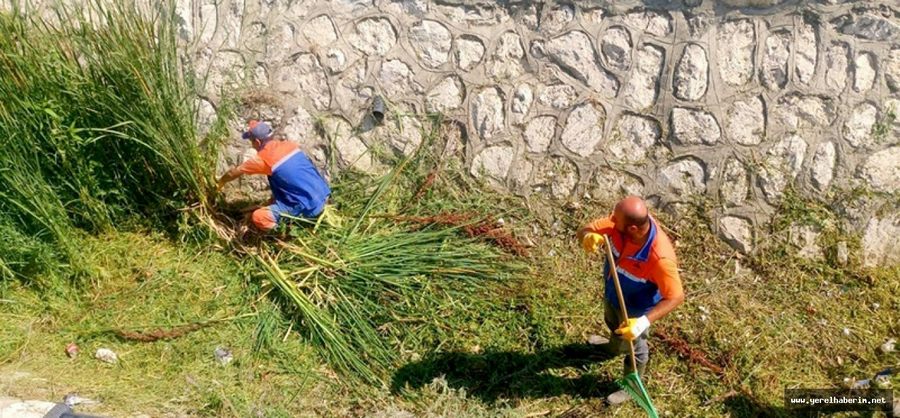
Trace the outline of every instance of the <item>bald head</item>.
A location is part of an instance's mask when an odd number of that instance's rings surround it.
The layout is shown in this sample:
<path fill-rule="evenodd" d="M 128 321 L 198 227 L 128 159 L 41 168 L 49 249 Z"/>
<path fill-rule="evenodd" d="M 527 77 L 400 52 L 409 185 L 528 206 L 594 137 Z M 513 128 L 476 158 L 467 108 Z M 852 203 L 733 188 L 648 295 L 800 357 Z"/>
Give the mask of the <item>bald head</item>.
<path fill-rule="evenodd" d="M 648 210 L 645 203 L 640 197 L 634 196 L 628 196 L 617 203 L 615 207 L 614 214 L 617 223 L 621 222 L 622 229 L 628 230 L 632 225 L 642 230 L 649 222 L 649 217 Z"/>

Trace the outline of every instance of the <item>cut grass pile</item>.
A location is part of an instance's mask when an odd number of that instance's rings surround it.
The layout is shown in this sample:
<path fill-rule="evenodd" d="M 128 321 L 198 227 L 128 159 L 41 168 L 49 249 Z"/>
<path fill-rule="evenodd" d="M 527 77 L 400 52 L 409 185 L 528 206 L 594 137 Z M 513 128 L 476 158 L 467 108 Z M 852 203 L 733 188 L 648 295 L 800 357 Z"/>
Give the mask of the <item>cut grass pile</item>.
<path fill-rule="evenodd" d="M 359 377 L 368 383 L 383 386 L 388 372 L 399 364 L 398 346 L 403 343 L 407 329 L 424 321 L 433 327 L 451 327 L 444 315 L 434 316 L 434 309 L 448 301 L 477 298 L 484 285 L 505 281 L 522 267 L 513 254 L 503 254 L 501 247 L 516 242 L 499 227 L 485 221 L 487 216 L 459 215 L 465 210 L 477 210 L 477 203 L 469 198 L 451 199 L 441 194 L 462 186 L 447 182 L 438 194 L 418 185 L 432 185 L 435 176 L 426 171 L 428 167 L 436 168 L 445 163 L 434 153 L 441 126 L 439 121 L 433 121 L 424 132 L 426 138 L 413 156 L 401 158 L 389 172 L 374 179 L 348 172 L 339 174 L 334 186 L 334 203 L 341 220 L 335 225 L 298 220 L 282 240 L 266 245 L 255 258 L 266 279 L 273 283 L 299 320 L 311 342 L 321 351 L 332 367 L 349 378 Z M 445 216 L 405 217 L 400 215 L 422 213 L 438 208 Z"/>

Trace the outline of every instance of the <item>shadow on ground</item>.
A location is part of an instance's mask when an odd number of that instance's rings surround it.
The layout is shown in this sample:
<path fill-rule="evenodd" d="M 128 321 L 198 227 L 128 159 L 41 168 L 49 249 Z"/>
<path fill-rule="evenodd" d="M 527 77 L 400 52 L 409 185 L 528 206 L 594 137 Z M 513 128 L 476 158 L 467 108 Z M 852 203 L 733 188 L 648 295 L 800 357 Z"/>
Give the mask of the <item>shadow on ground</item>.
<path fill-rule="evenodd" d="M 572 344 L 561 347 L 529 354 L 505 351 L 476 354 L 460 352 L 441 353 L 422 360 L 405 365 L 394 374 L 392 382 L 392 392 L 396 393 L 406 388 L 417 389 L 430 383 L 436 378 L 443 376 L 451 388 L 464 388 L 469 395 L 491 404 L 499 398 L 509 399 L 554 397 L 567 394 L 584 398 L 604 397 L 618 388 L 613 381 L 590 374 L 577 373 L 579 377 L 566 377 L 559 374 L 574 375 L 571 371 L 555 370 L 570 367 L 585 369 L 589 364 L 611 360 L 611 356 L 597 352 L 585 344 Z"/>
<path fill-rule="evenodd" d="M 508 351 L 490 352 L 479 354 L 456 352 L 437 354 L 423 360 L 407 364 L 394 373 L 392 381 L 392 392 L 396 394 L 405 389 L 418 389 L 431 383 L 435 378 L 444 376 L 449 387 L 465 390 L 468 395 L 490 404 L 500 399 L 545 398 L 567 395 L 599 401 L 610 393 L 618 389 L 614 381 L 585 372 L 590 364 L 613 361 L 618 364 L 621 360 L 599 352 L 585 344 L 571 344 L 565 346 L 529 354 Z M 735 394 L 722 400 L 722 408 L 736 418 L 789 417 L 797 415 L 779 405 L 769 405 L 742 394 Z M 581 417 L 580 410 L 573 410 L 563 416 Z M 588 405 L 592 409 L 591 415 L 596 412 L 597 405 Z M 577 368 L 579 372 L 565 371 L 564 368 Z"/>
<path fill-rule="evenodd" d="M 795 411 L 788 410 L 781 406 L 765 404 L 743 394 L 739 394 L 726 398 L 724 402 L 725 409 L 730 412 L 729 416 L 736 418 L 792 417 L 817 416 L 804 414 L 800 415 Z"/>

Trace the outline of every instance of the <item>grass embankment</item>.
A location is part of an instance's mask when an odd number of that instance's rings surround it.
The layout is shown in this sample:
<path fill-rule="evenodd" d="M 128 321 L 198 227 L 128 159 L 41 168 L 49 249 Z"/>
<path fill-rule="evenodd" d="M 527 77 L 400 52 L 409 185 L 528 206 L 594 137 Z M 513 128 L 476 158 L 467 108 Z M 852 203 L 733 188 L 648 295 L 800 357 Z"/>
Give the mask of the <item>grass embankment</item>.
<path fill-rule="evenodd" d="M 0 354 L 0 393 L 26 398 L 59 401 L 71 391 L 104 402 L 92 410 L 117 417 L 130 413 L 145 413 L 155 416 L 174 411 L 191 414 L 247 416 L 257 402 L 267 402 L 273 415 L 296 393 L 314 393 L 317 384 L 311 350 L 295 337 L 269 347 L 257 331 L 258 325 L 277 319 L 270 301 L 261 297 L 257 287 L 244 279 L 243 267 L 228 255 L 174 244 L 157 233 L 110 233 L 78 241 L 82 250 L 96 274 L 80 286 L 60 288 L 53 292 L 36 290 L 15 282 L 4 283 Z M 130 341 L 118 337 L 115 331 L 146 331 L 212 319 L 226 320 L 173 339 L 149 343 Z M 102 346 L 116 351 L 121 362 L 110 366 L 93 359 L 94 350 Z M 227 367 L 220 367 L 212 353 L 219 346 L 230 348 L 236 360 Z M 80 346 L 79 356 L 70 361 L 63 350 L 72 341 Z M 310 398 L 301 397 L 295 401 L 304 406 Z"/>
<path fill-rule="evenodd" d="M 506 213 L 504 220 L 523 237 L 535 222 L 546 232 L 528 237 L 538 246 L 531 248 L 531 274 L 501 285 L 484 287 L 470 297 L 444 300 L 432 314 L 384 321 L 384 341 L 397 353 L 399 368 L 390 369 L 392 392 L 368 385 L 347 386 L 347 380 L 330 369 L 305 331 L 270 293 L 258 267 L 212 249 L 180 244 L 157 234 L 115 233 L 81 241 L 98 274 L 82 286 L 46 293 L 11 282 L 4 286 L 2 310 L 4 377 L 27 371 L 32 376 L 2 382 L 5 392 L 15 395 L 58 399 L 70 390 L 105 402 L 89 411 L 119 415 L 126 413 L 184 413 L 209 416 L 247 416 L 263 410 L 269 416 L 360 416 L 401 411 L 448 416 L 516 416 L 546 412 L 551 416 L 575 408 L 568 416 L 614 416 L 598 401 L 621 370 L 621 361 L 577 361 L 560 356 L 560 347 L 581 342 L 591 333 L 605 333 L 600 306 L 599 260 L 588 258 L 566 238 L 549 232 L 556 220 L 560 231 L 571 231 L 595 210 L 593 205 L 573 213 L 558 213 L 546 220 L 527 218 L 514 201 L 494 205 Z M 772 248 L 762 259 L 741 259 L 712 239 L 699 212 L 676 219 L 662 217 L 682 237 L 678 246 L 688 297 L 686 304 L 655 327 L 653 366 L 649 376 L 649 389 L 658 407 L 674 416 L 786 416 L 780 397 L 784 386 L 816 387 L 840 384 L 845 377 L 864 378 L 899 362 L 897 354 L 882 355 L 875 348 L 898 332 L 897 270 L 870 271 L 864 276 L 842 272 L 827 262 L 797 261 Z M 156 328 L 245 314 L 255 314 L 215 324 L 170 340 L 143 342 L 123 340 L 109 329 Z M 682 339 L 694 354 L 723 369 L 721 374 L 681 356 L 675 345 L 663 341 Z M 107 366 L 89 357 L 100 345 L 115 349 L 121 356 L 120 366 Z M 211 352 L 219 345 L 231 347 L 236 360 L 225 368 L 217 364 Z M 83 354 L 75 360 L 68 360 L 62 350 L 68 341 L 78 341 Z M 616 415 L 635 416 L 639 411 L 628 405 Z M 447 180 L 437 179 L 433 193 L 444 191 Z"/>

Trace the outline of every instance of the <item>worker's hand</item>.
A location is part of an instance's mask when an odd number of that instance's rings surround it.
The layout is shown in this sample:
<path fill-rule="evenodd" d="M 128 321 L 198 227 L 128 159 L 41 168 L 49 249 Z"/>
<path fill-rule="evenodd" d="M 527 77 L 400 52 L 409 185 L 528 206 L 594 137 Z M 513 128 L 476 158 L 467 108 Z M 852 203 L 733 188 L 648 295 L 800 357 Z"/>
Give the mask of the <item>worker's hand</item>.
<path fill-rule="evenodd" d="M 231 175 L 230 177 L 230 172 L 224 175 L 220 178 L 218 180 L 216 184 L 216 188 L 217 192 L 221 192 L 229 182 L 230 182 L 235 179 Z"/>
<path fill-rule="evenodd" d="M 230 169 L 218 179 L 217 184 L 217 191 L 221 192 L 225 185 L 230 182 L 237 179 L 243 175 L 243 174 L 239 167 L 235 167 Z"/>
<path fill-rule="evenodd" d="M 622 324 L 620 328 L 615 331 L 615 333 L 621 335 L 625 339 L 631 342 L 649 328 L 650 322 L 646 315 L 638 318 L 629 318 L 626 322 Z"/>
<path fill-rule="evenodd" d="M 603 235 L 595 233 L 587 233 L 582 239 L 581 243 L 583 248 L 586 252 L 591 253 L 598 251 L 599 246 L 605 243 L 605 238 Z"/>

